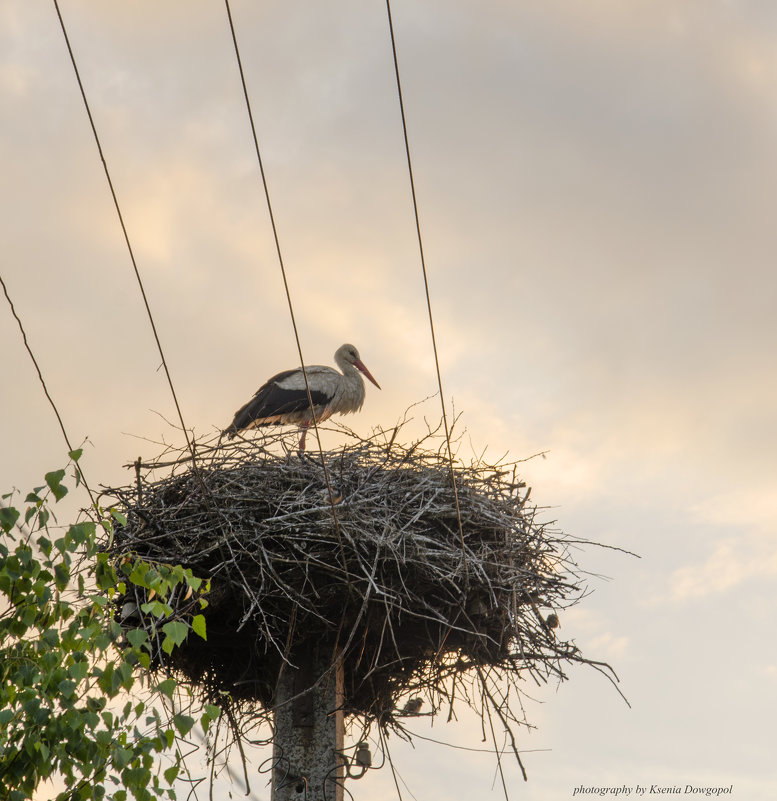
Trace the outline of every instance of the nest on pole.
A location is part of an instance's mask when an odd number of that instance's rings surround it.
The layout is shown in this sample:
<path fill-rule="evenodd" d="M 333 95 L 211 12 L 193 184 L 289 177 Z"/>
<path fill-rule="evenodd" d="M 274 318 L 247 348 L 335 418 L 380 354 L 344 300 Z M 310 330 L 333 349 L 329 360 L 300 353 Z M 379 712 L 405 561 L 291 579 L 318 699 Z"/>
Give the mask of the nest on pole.
<path fill-rule="evenodd" d="M 463 700 L 482 714 L 484 699 L 509 731 L 524 715 L 511 707 L 528 677 L 539 683 L 565 677 L 565 665 L 583 661 L 607 672 L 608 666 L 584 658 L 577 647 L 559 637 L 559 610 L 579 601 L 585 589 L 570 550 L 571 541 L 539 518 L 515 463 L 450 462 L 445 438 L 434 432 L 409 445 L 399 443 L 396 429 L 361 438 L 343 426 L 335 426 L 344 442 L 337 450 L 297 455 L 295 431 L 199 447 L 195 467 L 186 455 L 165 453 L 154 463 L 136 463 L 137 482 L 107 491 L 118 499 L 128 521 L 116 527 L 111 550 L 118 557 L 129 553 L 157 562 L 182 565 L 212 582 L 206 610 L 207 642 L 192 635 L 169 656 L 158 647 L 155 665 L 183 676 L 208 701 L 229 699 L 238 711 L 245 705 L 271 711 L 280 670 L 325 653 L 344 666 L 344 711 L 365 723 L 402 731 L 402 716 L 415 714 L 425 696 L 435 711 Z M 159 628 L 147 620 L 141 623 L 152 633 Z"/>

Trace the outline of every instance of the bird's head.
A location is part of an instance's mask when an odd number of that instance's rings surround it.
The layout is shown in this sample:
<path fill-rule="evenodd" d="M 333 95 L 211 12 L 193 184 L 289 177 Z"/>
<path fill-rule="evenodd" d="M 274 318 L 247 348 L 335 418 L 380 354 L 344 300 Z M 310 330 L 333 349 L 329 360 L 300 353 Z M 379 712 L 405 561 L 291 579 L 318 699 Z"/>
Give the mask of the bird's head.
<path fill-rule="evenodd" d="M 341 366 L 345 364 L 352 365 L 365 375 L 367 379 L 373 383 L 378 389 L 382 389 L 361 360 L 358 351 L 355 346 L 346 343 L 337 350 L 334 357 L 337 364 Z"/>

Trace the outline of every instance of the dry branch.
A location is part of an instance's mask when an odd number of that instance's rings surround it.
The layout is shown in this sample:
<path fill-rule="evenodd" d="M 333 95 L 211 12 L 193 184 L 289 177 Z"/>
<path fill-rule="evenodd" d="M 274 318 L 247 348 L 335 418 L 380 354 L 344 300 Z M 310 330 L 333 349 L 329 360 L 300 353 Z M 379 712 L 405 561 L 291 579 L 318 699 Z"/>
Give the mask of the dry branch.
<path fill-rule="evenodd" d="M 411 445 L 400 444 L 396 431 L 377 431 L 365 440 L 342 426 L 335 426 L 345 444 L 323 455 L 332 489 L 330 496 L 320 454 L 296 455 L 294 432 L 223 444 L 197 442 L 197 471 L 189 456 L 168 451 L 154 463 L 133 464 L 137 474 L 129 485 L 108 490 L 127 514 L 127 525 L 116 529 L 112 550 L 117 557 L 129 552 L 157 562 L 183 565 L 212 580 L 206 617 L 208 642 L 192 636 L 168 658 L 160 650 L 157 664 L 188 679 L 209 700 L 231 698 L 237 709 L 272 709 L 279 671 L 303 663 L 314 653 L 344 660 L 346 712 L 368 724 L 401 729 L 403 702 L 424 696 L 435 710 L 464 702 L 480 712 L 484 697 L 505 727 L 524 721 L 519 698 L 527 677 L 539 683 L 564 678 L 566 664 L 587 661 L 573 643 L 559 639 L 557 612 L 579 600 L 585 590 L 563 535 L 541 521 L 514 463 L 456 462 L 455 469 L 464 545 L 460 536 L 450 466 L 435 432 Z"/>

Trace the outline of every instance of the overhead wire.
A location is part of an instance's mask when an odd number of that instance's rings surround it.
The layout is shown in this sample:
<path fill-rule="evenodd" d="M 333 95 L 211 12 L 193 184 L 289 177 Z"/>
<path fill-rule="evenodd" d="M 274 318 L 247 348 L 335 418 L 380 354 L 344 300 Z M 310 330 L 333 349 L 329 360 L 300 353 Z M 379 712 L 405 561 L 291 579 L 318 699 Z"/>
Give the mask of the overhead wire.
<path fill-rule="evenodd" d="M 399 779 L 398 772 L 395 767 L 390 752 L 388 743 L 382 729 L 378 729 L 380 740 L 385 756 L 388 760 L 394 783 L 397 793 L 398 801 L 403 801 L 403 798 L 399 784 Z"/>
<path fill-rule="evenodd" d="M 422 739 L 427 741 L 453 749 L 472 752 L 476 753 L 493 754 L 494 750 L 491 748 L 477 748 L 464 746 L 425 736 L 406 728 L 407 733 L 414 738 Z M 520 753 L 530 753 L 549 752 L 553 749 L 547 748 L 537 748 L 535 749 L 520 749 Z"/>
<path fill-rule="evenodd" d="M 507 784 L 502 763 L 502 751 L 497 747 L 496 736 L 490 709 L 487 703 L 483 703 L 487 713 L 492 740 L 494 747 L 493 752 L 496 756 L 498 772 L 500 777 L 502 789 L 505 797 L 505 801 L 510 801 L 507 788 Z"/>
<path fill-rule="evenodd" d="M 415 184 L 390 0 L 386 0 L 388 21 L 414 215 L 440 400 L 463 556 L 465 557 L 465 545 L 447 413 L 443 389 L 428 277 Z M 195 467 L 196 457 L 194 445 L 189 436 L 150 305 L 140 273 L 117 196 L 60 9 L 58 0 L 53 1 L 103 167 L 133 268 L 180 424 Z M 278 232 L 259 144 L 229 1 L 225 0 L 226 9 L 263 186 L 276 250 L 310 408 L 313 412 L 313 402 Z M 26 346 L 35 366 L 46 396 L 52 406 L 68 446 L 72 449 L 59 413 L 47 389 L 36 360 L 27 342 L 23 329 L 3 282 L 3 290 L 20 327 Z M 313 414 L 313 422 L 335 523 L 339 533 L 339 528 L 332 487 L 323 454 L 317 422 Z M 469 580 L 467 565 L 464 558 L 465 580 Z"/>
<path fill-rule="evenodd" d="M 60 429 L 68 449 L 69 454 L 73 454 L 75 450 L 72 445 L 60 413 L 49 391 L 37 359 L 29 343 L 25 329 L 7 289 L 4 279 L 0 276 L 0 284 L 13 316 L 20 330 L 24 346 L 33 364 L 45 396 L 54 413 Z M 73 459 L 78 476 L 83 483 L 92 504 L 92 508 L 96 510 L 96 501 L 84 474 L 82 468 L 77 459 Z"/>
<path fill-rule="evenodd" d="M 242 62 L 229 0 L 225 0 L 225 4 L 245 102 L 249 120 L 255 152 L 259 168 L 273 236 L 274 243 L 282 278 L 294 335 L 304 379 L 308 401 L 313 419 L 314 428 L 320 447 L 320 440 L 317 423 L 315 419 L 313 402 L 295 314 L 277 227 L 262 156 Z"/>
<path fill-rule="evenodd" d="M 426 264 L 415 183 L 401 81 L 390 0 L 386 0 L 386 6 L 391 46 L 406 157 L 420 260 L 422 272 L 433 352 L 445 435 L 459 531 L 462 549 L 462 562 L 464 569 L 465 585 L 469 586 L 469 575 L 460 506 L 450 437 L 450 433 L 444 396 L 434 323 L 428 275 Z"/>
<path fill-rule="evenodd" d="M 191 459 L 192 473 L 201 490 L 213 518 L 215 530 L 222 531 L 223 522 L 218 506 L 206 482 L 197 458 L 195 440 L 189 435 L 156 324 L 121 209 L 83 83 L 58 0 L 53 2 L 76 79 L 103 168 L 135 276 L 155 342 L 180 425 Z M 226 548 L 231 550 L 231 546 L 225 536 L 218 544 L 219 552 Z"/>
<path fill-rule="evenodd" d="M 143 302 L 180 425 L 190 455 L 193 475 L 200 488 L 212 514 L 215 527 L 220 528 L 222 523 L 218 507 L 206 483 L 197 458 L 195 441 L 189 435 L 155 321 L 121 209 L 96 126 L 64 20 L 57 0 L 53 0 L 54 5 L 82 99 L 100 158 L 128 252 L 136 280 Z M 225 541 L 219 544 L 219 550 L 230 547 L 229 543 Z"/>
<path fill-rule="evenodd" d="M 255 153 L 257 158 L 277 256 L 283 282 L 288 307 L 306 390 L 307 397 L 319 450 L 320 459 L 326 484 L 346 578 L 350 586 L 350 576 L 345 558 L 338 517 L 335 506 L 335 500 L 328 469 L 326 465 L 307 372 L 302 350 L 301 343 L 277 227 L 262 157 L 238 42 L 229 0 L 225 0 L 225 4 L 229 25 L 252 135 Z"/>
<path fill-rule="evenodd" d="M 177 414 L 192 460 L 193 467 L 198 475 L 194 442 L 190 439 L 186 426 L 154 318 L 138 266 L 121 209 L 88 100 L 58 1 L 53 0 L 54 5 L 71 62 L 93 135 L 99 154 L 133 269 L 161 361 Z"/>

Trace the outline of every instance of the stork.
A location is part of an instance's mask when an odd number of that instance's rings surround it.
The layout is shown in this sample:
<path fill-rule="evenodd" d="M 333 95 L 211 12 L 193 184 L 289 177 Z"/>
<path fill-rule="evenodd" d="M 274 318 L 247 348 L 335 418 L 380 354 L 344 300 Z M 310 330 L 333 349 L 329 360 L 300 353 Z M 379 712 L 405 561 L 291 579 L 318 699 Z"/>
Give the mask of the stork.
<path fill-rule="evenodd" d="M 305 367 L 310 394 L 309 400 L 302 368 L 284 371 L 274 376 L 258 389 L 253 398 L 236 412 L 233 421 L 223 432 L 230 440 L 240 431 L 271 424 L 296 424 L 303 428 L 298 450 L 304 451 L 307 429 L 314 419 L 318 422 L 328 419 L 334 413 L 346 414 L 358 411 L 362 407 L 365 396 L 365 388 L 360 371 L 380 390 L 379 385 L 361 360 L 357 350 L 352 344 L 344 344 L 334 353 L 334 359 L 341 372 L 327 366 L 315 365 Z"/>

